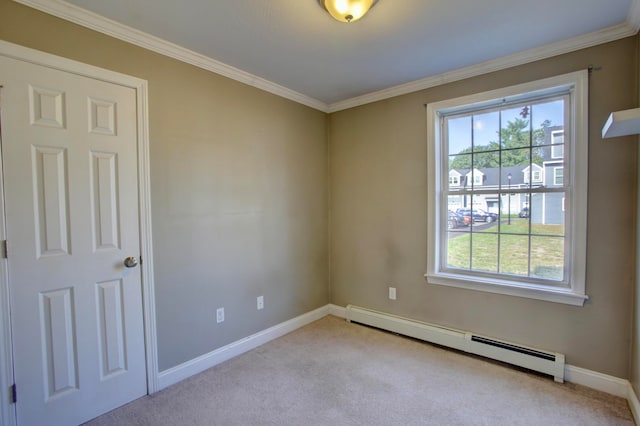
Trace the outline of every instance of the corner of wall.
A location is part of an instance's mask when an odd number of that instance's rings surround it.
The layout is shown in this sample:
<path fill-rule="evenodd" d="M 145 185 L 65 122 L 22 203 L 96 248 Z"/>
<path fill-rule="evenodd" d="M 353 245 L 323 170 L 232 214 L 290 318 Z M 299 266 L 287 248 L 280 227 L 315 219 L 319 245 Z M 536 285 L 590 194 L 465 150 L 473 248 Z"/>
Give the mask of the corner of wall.
<path fill-rule="evenodd" d="M 640 351 L 639 347 L 640 343 L 640 317 L 639 313 L 640 301 L 639 281 L 640 277 L 640 196 L 638 196 L 638 189 L 640 189 L 640 167 L 637 166 L 636 199 L 636 219 L 635 223 L 636 231 L 635 260 L 635 273 L 633 291 L 633 308 L 632 313 L 633 317 L 631 346 L 630 377 L 631 389 L 637 394 L 640 390 Z M 635 64 L 636 72 L 635 89 L 638 96 L 638 105 L 640 105 L 640 66 L 639 62 L 640 56 L 640 33 L 636 37 L 636 57 Z M 640 164 L 640 149 L 637 156 L 637 164 Z M 638 137 L 638 143 L 640 143 L 640 134 Z"/>
<path fill-rule="evenodd" d="M 332 267 L 332 261 L 333 257 L 332 248 L 332 196 L 332 180 L 331 157 L 331 126 L 332 118 L 331 114 L 327 113 L 325 115 L 325 125 L 327 153 L 326 165 L 327 169 L 327 240 L 327 282 L 328 302 L 333 304 L 333 291 L 332 284 L 333 280 Z"/>

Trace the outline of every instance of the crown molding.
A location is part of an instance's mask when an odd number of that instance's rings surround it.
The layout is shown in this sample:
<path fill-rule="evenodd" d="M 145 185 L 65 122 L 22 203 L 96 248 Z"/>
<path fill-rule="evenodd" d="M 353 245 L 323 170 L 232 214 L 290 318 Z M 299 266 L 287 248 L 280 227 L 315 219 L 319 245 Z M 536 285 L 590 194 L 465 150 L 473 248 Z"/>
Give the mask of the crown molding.
<path fill-rule="evenodd" d="M 208 57 L 175 44 L 125 25 L 61 0 L 12 0 L 18 3 L 85 27 L 135 45 L 198 67 L 293 101 L 324 112 L 328 111 L 328 104 L 242 70 Z"/>
<path fill-rule="evenodd" d="M 637 34 L 637 29 L 626 23 L 623 23 L 583 35 L 520 52 L 492 60 L 402 84 L 360 96 L 330 104 L 328 109 L 329 113 L 335 112 L 402 95 L 457 81 L 529 63 L 601 44 L 631 36 Z M 640 0 L 634 0 L 635 6 Z"/>
<path fill-rule="evenodd" d="M 626 22 L 590 33 L 455 70 L 432 76 L 329 104 L 290 89 L 175 44 L 119 23 L 61 0 L 12 0 L 18 3 L 138 46 L 246 84 L 326 113 L 331 113 L 406 94 L 536 61 L 628 37 L 636 34 L 640 28 L 640 0 L 632 0 Z"/>

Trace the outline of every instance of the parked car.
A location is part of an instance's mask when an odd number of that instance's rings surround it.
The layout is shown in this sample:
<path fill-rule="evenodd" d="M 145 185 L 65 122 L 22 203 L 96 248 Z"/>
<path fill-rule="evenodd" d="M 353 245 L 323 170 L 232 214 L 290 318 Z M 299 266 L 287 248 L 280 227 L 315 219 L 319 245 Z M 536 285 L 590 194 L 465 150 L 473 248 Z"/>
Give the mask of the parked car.
<path fill-rule="evenodd" d="M 487 212 L 483 210 L 479 209 L 472 209 L 474 210 L 466 209 L 459 209 L 455 212 L 463 216 L 468 217 L 473 219 L 473 222 L 477 222 L 479 221 L 489 223 L 493 222 L 498 220 L 498 214 L 494 213 Z"/>
<path fill-rule="evenodd" d="M 519 213 L 518 216 L 521 218 L 529 218 L 529 209 L 528 207 L 524 207 Z"/>
<path fill-rule="evenodd" d="M 461 227 L 468 226 L 470 222 L 470 218 L 467 218 L 463 216 L 452 211 L 448 211 L 448 229 L 453 229 Z"/>

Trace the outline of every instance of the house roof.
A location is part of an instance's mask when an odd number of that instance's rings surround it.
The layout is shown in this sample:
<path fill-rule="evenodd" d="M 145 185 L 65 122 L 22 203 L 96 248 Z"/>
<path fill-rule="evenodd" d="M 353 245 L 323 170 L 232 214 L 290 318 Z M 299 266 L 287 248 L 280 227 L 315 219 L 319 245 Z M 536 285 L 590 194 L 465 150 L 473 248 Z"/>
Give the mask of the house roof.
<path fill-rule="evenodd" d="M 483 186 L 498 186 L 500 183 L 504 188 L 510 184 L 515 186 L 516 185 L 524 184 L 524 169 L 528 167 L 528 165 L 518 165 L 520 166 L 503 167 L 502 169 L 498 168 L 482 168 L 476 169 L 484 175 L 483 182 Z M 456 171 L 463 176 L 469 175 L 470 169 L 454 170 L 451 171 Z M 511 180 L 507 177 L 511 174 Z"/>

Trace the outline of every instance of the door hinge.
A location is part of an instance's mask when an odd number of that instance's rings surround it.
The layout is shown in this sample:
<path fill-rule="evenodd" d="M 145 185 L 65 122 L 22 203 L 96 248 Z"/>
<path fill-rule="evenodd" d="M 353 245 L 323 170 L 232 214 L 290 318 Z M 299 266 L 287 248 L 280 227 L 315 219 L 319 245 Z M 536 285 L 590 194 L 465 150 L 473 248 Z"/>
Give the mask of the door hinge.
<path fill-rule="evenodd" d="M 1 257 L 6 259 L 7 257 L 8 259 L 8 247 L 7 240 L 3 240 L 2 243 L 2 250 Z"/>
<path fill-rule="evenodd" d="M 10 403 L 15 404 L 17 401 L 17 395 L 16 384 L 13 384 L 10 388 L 10 399 L 11 399 Z"/>

